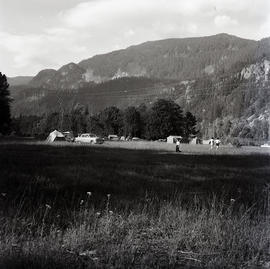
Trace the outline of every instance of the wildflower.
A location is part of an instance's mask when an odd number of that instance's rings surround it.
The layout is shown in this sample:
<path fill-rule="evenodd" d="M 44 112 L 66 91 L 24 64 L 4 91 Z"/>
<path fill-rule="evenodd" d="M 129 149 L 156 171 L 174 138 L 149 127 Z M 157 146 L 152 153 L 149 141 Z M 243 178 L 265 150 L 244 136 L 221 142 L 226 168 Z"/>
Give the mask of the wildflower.
<path fill-rule="evenodd" d="M 96 255 L 96 252 L 98 251 L 94 250 L 88 250 L 84 251 L 78 254 L 81 256 L 91 256 Z"/>
<path fill-rule="evenodd" d="M 110 198 L 111 194 L 107 194 L 108 200 Z"/>
<path fill-rule="evenodd" d="M 230 201 L 232 203 L 236 202 L 235 201 L 235 199 L 231 198 Z"/>
<path fill-rule="evenodd" d="M 51 206 L 48 204 L 45 205 L 46 209 L 51 209 Z"/>
<path fill-rule="evenodd" d="M 85 200 L 81 200 L 80 203 L 80 205 L 83 205 L 84 201 Z"/>
<path fill-rule="evenodd" d="M 99 258 L 95 257 L 91 259 L 95 262 L 99 261 L 98 260 L 98 259 Z"/>
<path fill-rule="evenodd" d="M 96 215 L 98 217 L 102 214 L 99 212 L 97 212 Z"/>
<path fill-rule="evenodd" d="M 110 213 L 112 216 L 113 212 L 114 211 L 109 211 L 109 215 Z"/>
<path fill-rule="evenodd" d="M 93 194 L 91 192 L 87 192 L 87 195 L 90 196 Z"/>

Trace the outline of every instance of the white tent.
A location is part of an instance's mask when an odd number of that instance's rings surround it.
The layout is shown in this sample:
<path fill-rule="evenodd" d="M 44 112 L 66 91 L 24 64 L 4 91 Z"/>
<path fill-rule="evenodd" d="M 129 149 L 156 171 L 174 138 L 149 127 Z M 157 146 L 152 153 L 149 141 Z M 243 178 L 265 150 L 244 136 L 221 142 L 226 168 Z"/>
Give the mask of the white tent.
<path fill-rule="evenodd" d="M 194 137 L 190 140 L 189 144 L 193 144 L 194 145 L 198 144 L 202 144 L 202 142 L 198 137 Z"/>
<path fill-rule="evenodd" d="M 177 140 L 181 140 L 182 138 L 182 136 L 170 136 L 168 137 L 167 138 L 167 143 L 173 144 L 176 143 Z"/>
<path fill-rule="evenodd" d="M 261 146 L 261 147 L 270 148 L 270 140 L 269 142 L 262 145 Z"/>
<path fill-rule="evenodd" d="M 54 130 L 54 131 L 50 133 L 46 140 L 48 142 L 63 141 L 65 141 L 65 136 L 60 132 L 56 130 Z"/>

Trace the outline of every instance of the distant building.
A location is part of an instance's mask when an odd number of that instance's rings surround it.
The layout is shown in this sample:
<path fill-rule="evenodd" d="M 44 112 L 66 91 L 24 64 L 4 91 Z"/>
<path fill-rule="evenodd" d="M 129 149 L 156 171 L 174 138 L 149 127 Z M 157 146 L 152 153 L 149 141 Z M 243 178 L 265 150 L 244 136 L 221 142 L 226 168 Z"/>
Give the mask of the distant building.
<path fill-rule="evenodd" d="M 182 136 L 179 136 L 174 135 L 167 137 L 167 143 L 174 144 L 175 144 L 177 140 L 181 140 L 182 138 Z"/>

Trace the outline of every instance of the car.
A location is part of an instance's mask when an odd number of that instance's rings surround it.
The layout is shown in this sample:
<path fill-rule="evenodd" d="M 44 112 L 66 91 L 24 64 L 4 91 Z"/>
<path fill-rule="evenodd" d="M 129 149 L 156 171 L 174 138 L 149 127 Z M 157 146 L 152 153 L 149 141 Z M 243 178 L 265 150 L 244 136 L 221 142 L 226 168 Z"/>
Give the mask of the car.
<path fill-rule="evenodd" d="M 88 133 L 84 133 L 79 136 L 75 138 L 75 142 L 82 143 L 98 144 L 102 144 L 104 143 L 104 139 L 101 138 L 94 134 Z"/>
<path fill-rule="evenodd" d="M 156 141 L 161 142 L 167 142 L 167 139 L 159 139 Z M 174 141 L 174 143 L 175 143 L 175 142 Z"/>
<path fill-rule="evenodd" d="M 63 133 L 63 134 L 65 138 L 66 141 L 69 142 L 74 142 L 75 140 L 73 133 L 74 132 L 68 131 L 64 132 Z"/>
<path fill-rule="evenodd" d="M 108 139 L 112 141 L 119 141 L 120 138 L 116 135 L 108 135 Z"/>

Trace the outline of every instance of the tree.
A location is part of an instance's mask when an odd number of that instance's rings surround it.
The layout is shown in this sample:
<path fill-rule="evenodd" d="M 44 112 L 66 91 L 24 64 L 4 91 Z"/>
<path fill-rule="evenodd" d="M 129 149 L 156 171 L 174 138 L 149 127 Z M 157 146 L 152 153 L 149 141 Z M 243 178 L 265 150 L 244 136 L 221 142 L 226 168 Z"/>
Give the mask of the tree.
<path fill-rule="evenodd" d="M 198 133 L 198 131 L 196 129 L 197 121 L 195 116 L 190 112 L 186 112 L 184 119 L 184 123 L 183 138 L 185 142 L 189 142 L 190 139 Z"/>
<path fill-rule="evenodd" d="M 86 119 L 88 115 L 86 114 L 88 113 L 84 106 L 79 104 L 77 104 L 73 109 L 71 113 L 71 128 L 72 132 L 76 135 L 80 133 L 83 133 L 87 131 L 87 119 Z"/>
<path fill-rule="evenodd" d="M 147 124 L 147 139 L 154 139 L 165 138 L 171 135 L 183 135 L 183 114 L 181 107 L 177 104 L 171 100 L 159 99 L 153 105 L 148 115 Z"/>
<path fill-rule="evenodd" d="M 138 113 L 139 111 L 140 117 L 140 137 L 145 139 L 147 138 L 146 125 L 148 119 L 149 109 L 144 103 L 140 105 L 139 106 L 137 109 Z"/>
<path fill-rule="evenodd" d="M 100 119 L 100 114 L 95 114 L 97 115 L 90 116 L 88 119 L 87 124 L 87 128 L 90 132 L 100 135 L 105 135 L 104 131 L 104 127 Z"/>
<path fill-rule="evenodd" d="M 124 111 L 123 120 L 124 134 L 132 137 L 136 136 L 137 137 L 141 135 L 140 125 L 141 123 L 140 118 L 140 114 L 138 110 L 134 107 L 129 107 Z"/>
<path fill-rule="evenodd" d="M 8 90 L 9 85 L 7 82 L 6 76 L 4 75 L 0 72 L 0 133 L 5 134 L 7 134 L 9 131 L 11 121 L 10 108 L 10 104 L 11 100 L 10 98 L 10 94 Z"/>
<path fill-rule="evenodd" d="M 107 108 L 100 113 L 100 120 L 104 127 L 104 134 L 107 135 L 112 134 L 121 135 L 123 131 L 123 122 L 122 113 L 119 108 L 115 107 L 116 106 L 112 106 Z"/>

